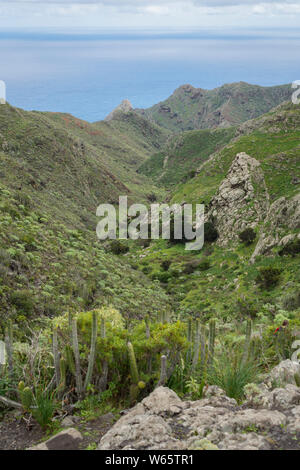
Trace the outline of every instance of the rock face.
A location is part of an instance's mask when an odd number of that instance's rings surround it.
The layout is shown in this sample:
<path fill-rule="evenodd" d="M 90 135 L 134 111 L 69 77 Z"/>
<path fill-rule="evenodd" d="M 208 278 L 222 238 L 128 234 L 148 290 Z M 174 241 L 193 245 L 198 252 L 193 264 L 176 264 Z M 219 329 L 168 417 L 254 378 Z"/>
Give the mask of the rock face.
<path fill-rule="evenodd" d="M 269 197 L 266 186 L 263 173 L 259 162 L 245 153 L 239 153 L 234 160 L 226 177 L 221 184 L 216 195 L 211 200 L 207 217 L 209 221 L 212 220 L 219 233 L 218 244 L 225 245 L 230 241 L 237 240 L 240 232 L 247 228 L 254 228 L 265 218 L 269 208 Z"/>
<path fill-rule="evenodd" d="M 277 199 L 270 207 L 262 230 L 257 244 L 251 259 L 252 263 L 258 255 L 268 254 L 274 246 L 284 246 L 297 238 L 296 233 L 288 233 L 300 229 L 300 193 L 289 200 L 284 197 Z M 300 233 L 297 237 L 300 238 Z"/>
<path fill-rule="evenodd" d="M 129 100 L 125 99 L 105 118 L 105 121 L 110 121 L 115 117 L 118 112 L 123 112 L 125 113 L 131 111 L 133 108 Z"/>
<path fill-rule="evenodd" d="M 300 411 L 300 388 L 290 383 L 284 388 L 269 389 L 267 385 L 263 384 L 259 386 L 251 384 L 247 388 L 247 401 L 240 407 L 234 399 L 227 397 L 223 391 L 217 387 L 207 387 L 203 399 L 195 401 L 182 401 L 175 392 L 165 387 L 159 387 L 140 403 L 133 408 L 116 423 L 102 438 L 98 446 L 98 450 L 205 450 L 209 449 L 222 450 L 266 450 L 280 448 L 297 448 L 300 435 Z M 280 370 L 286 369 L 283 364 Z M 281 373 L 275 370 L 274 374 Z M 287 367 L 291 371 L 293 367 Z"/>
<path fill-rule="evenodd" d="M 27 450 L 78 450 L 81 442 L 83 438 L 80 432 L 74 428 L 70 428 L 63 431 L 54 436 L 48 440 Z"/>

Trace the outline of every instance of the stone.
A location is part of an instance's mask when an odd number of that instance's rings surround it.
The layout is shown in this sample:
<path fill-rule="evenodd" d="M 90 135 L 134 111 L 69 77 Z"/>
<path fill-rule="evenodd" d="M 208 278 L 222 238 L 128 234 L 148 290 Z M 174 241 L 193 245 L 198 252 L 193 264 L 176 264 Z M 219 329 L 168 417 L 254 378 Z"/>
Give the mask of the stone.
<path fill-rule="evenodd" d="M 78 450 L 80 444 L 83 439 L 82 435 L 77 429 L 73 428 L 69 428 L 69 429 L 62 431 L 48 440 L 42 443 L 28 449 L 29 450 Z"/>

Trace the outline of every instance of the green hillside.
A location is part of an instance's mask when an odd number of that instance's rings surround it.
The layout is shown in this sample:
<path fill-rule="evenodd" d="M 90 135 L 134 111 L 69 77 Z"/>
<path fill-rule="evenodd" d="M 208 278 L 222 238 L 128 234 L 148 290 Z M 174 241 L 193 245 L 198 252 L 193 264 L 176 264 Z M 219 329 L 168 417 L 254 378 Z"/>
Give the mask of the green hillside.
<path fill-rule="evenodd" d="M 175 90 L 173 94 L 167 99 L 147 109 L 135 110 L 139 113 L 151 121 L 175 132 L 187 130 L 234 126 L 263 114 L 284 101 L 291 98 L 291 89 L 290 85 L 267 87 L 263 87 L 242 82 L 239 83 L 227 84 L 212 90 L 206 90 L 188 85 L 184 85 Z"/>
<path fill-rule="evenodd" d="M 232 139 L 235 133 L 235 128 L 231 127 L 226 129 L 187 131 L 169 138 L 167 143 L 160 152 L 155 154 L 139 167 L 139 173 L 151 177 L 156 184 L 162 184 L 168 188 L 185 181 L 194 176 L 197 172 L 199 166 L 205 162 L 210 155 L 220 149 Z"/>
<path fill-rule="evenodd" d="M 226 246 L 219 246 L 217 242 L 206 242 L 201 252 L 186 252 L 182 244 L 172 245 L 162 240 L 153 243 L 145 250 L 140 269 L 152 279 L 159 279 L 166 290 L 175 300 L 177 307 L 184 317 L 188 314 L 199 315 L 204 321 L 213 316 L 234 322 L 248 314 L 265 316 L 270 320 L 280 311 L 285 311 L 290 304 L 300 307 L 299 302 L 292 304 L 300 285 L 300 274 L 299 255 L 279 256 L 280 246 L 274 246 L 266 256 L 258 256 L 253 264 L 249 262 L 261 234 L 274 235 L 263 221 L 255 229 L 255 240 L 248 244 L 240 241 L 234 244 L 229 241 Z M 212 154 L 207 162 L 203 164 L 197 175 L 186 182 L 173 187 L 171 202 L 205 203 L 207 208 L 227 174 L 232 163 L 238 153 L 245 152 L 260 162 L 271 204 L 283 197 L 289 200 L 299 194 L 300 170 L 300 106 L 286 103 L 262 117 L 246 123 L 237 130 L 234 139 L 220 151 Z M 256 281 L 261 268 L 280 270 L 279 280 L 270 289 L 262 289 Z M 294 229 L 287 230 L 284 225 L 286 209 L 283 208 L 282 220 L 279 225 L 281 237 L 285 234 L 298 235 L 300 227 L 299 216 L 294 222 Z M 194 132 L 182 134 L 187 138 L 191 135 L 193 144 Z M 252 208 L 254 202 L 249 199 L 248 208 Z"/>
<path fill-rule="evenodd" d="M 138 199 L 138 194 L 130 190 L 110 169 L 116 166 L 109 161 L 111 155 L 117 156 L 117 145 L 125 150 L 122 154 L 127 155 L 126 146 L 122 147 L 121 132 L 114 133 L 105 124 L 96 136 L 85 137 L 97 127 L 79 128 L 82 122 L 68 116 L 24 111 L 7 105 L 0 105 L 0 181 L 0 317 L 8 316 L 22 323 L 28 319 L 41 318 L 45 315 L 59 315 L 66 309 L 85 309 L 104 304 L 111 304 L 119 308 L 125 317 L 139 317 L 152 309 L 154 295 L 160 309 L 168 308 L 168 300 L 162 289 L 134 270 L 126 261 L 126 256 L 117 256 L 105 251 L 97 240 L 95 230 L 97 220 L 95 214 L 97 206 L 103 202 L 117 203 L 120 194 L 127 194 L 133 200 Z M 134 151 L 138 156 L 139 148 L 138 144 Z M 145 185 L 143 192 L 145 200 L 147 194 Z M 108 142 L 115 144 L 108 148 Z M 71 127 L 76 126 L 76 133 Z"/>
<path fill-rule="evenodd" d="M 236 154 L 240 152 L 244 152 L 261 162 L 271 200 L 275 199 L 281 196 L 291 197 L 299 191 L 297 184 L 293 184 L 294 177 L 299 177 L 299 149 L 300 127 L 300 108 L 290 103 L 286 103 L 260 118 L 250 121 L 238 129 L 234 140 L 205 164 L 198 175 L 187 182 L 176 187 L 173 194 L 173 200 L 177 202 L 184 200 L 191 202 L 203 201 L 207 204 L 227 172 Z"/>

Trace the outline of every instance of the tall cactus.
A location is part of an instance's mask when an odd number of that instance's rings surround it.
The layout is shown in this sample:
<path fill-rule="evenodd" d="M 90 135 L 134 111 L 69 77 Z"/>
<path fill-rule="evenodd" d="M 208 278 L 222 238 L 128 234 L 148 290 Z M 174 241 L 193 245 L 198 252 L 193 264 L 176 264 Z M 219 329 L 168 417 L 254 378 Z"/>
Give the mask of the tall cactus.
<path fill-rule="evenodd" d="M 188 319 L 187 330 L 187 341 L 190 343 L 192 343 L 192 319 L 190 318 Z M 189 347 L 186 354 L 186 362 L 189 366 L 191 359 L 191 347 Z"/>
<path fill-rule="evenodd" d="M 149 315 L 146 315 L 145 318 L 146 335 L 146 338 L 149 339 L 150 337 L 150 320 Z"/>
<path fill-rule="evenodd" d="M 10 375 L 12 375 L 13 371 L 13 330 L 11 321 L 9 321 L 7 327 L 5 331 L 5 344 L 7 357 L 8 369 Z"/>
<path fill-rule="evenodd" d="M 91 345 L 89 357 L 87 374 L 86 374 L 84 386 L 84 390 L 87 390 L 87 388 L 91 381 L 94 367 L 96 353 L 97 331 L 98 324 L 97 323 L 97 316 L 96 312 L 93 312 L 92 317 L 92 326 Z"/>
<path fill-rule="evenodd" d="M 66 386 L 66 377 L 67 367 L 67 363 L 65 359 L 61 357 L 59 362 L 60 372 L 60 381 L 59 390 L 60 394 L 63 394 L 65 390 Z"/>
<path fill-rule="evenodd" d="M 194 372 L 196 368 L 199 360 L 200 341 L 200 320 L 197 319 L 196 321 L 195 334 L 194 345 L 194 349 L 192 365 L 192 369 Z"/>
<path fill-rule="evenodd" d="M 128 342 L 127 346 L 128 352 L 129 363 L 130 367 L 131 379 L 133 384 L 138 384 L 139 380 L 139 375 L 136 360 L 135 354 L 133 346 L 131 342 Z"/>
<path fill-rule="evenodd" d="M 52 340 L 52 345 L 54 362 L 55 374 L 55 380 L 57 389 L 59 388 L 61 380 L 60 373 L 60 362 L 58 344 L 58 340 L 57 327 L 54 327 L 53 331 Z"/>
<path fill-rule="evenodd" d="M 76 384 L 77 394 L 80 401 L 83 397 L 83 390 L 82 379 L 80 361 L 80 357 L 78 339 L 77 326 L 77 322 L 76 318 L 72 318 L 72 333 L 73 349 L 75 360 L 75 374 Z"/>
<path fill-rule="evenodd" d="M 208 362 L 208 366 L 211 366 L 213 362 L 214 358 L 215 338 L 215 329 L 216 323 L 214 319 L 211 319 L 209 323 L 209 343 Z"/>
<path fill-rule="evenodd" d="M 164 355 L 162 355 L 161 358 L 161 364 L 160 377 L 157 387 L 165 385 L 165 384 L 167 380 L 167 357 Z"/>
<path fill-rule="evenodd" d="M 105 359 L 101 361 L 102 367 L 102 373 L 99 382 L 98 388 L 100 393 L 105 391 L 107 386 L 108 368 L 108 363 L 106 359 Z M 106 330 L 105 319 L 101 318 L 100 332 L 101 338 L 103 340 L 106 336 Z"/>
<path fill-rule="evenodd" d="M 200 360 L 201 373 L 204 374 L 206 370 L 206 330 L 204 325 L 202 325 L 200 331 L 200 345 L 201 343 L 200 355 L 201 359 Z"/>
<path fill-rule="evenodd" d="M 251 319 L 249 319 L 247 320 L 246 329 L 246 335 L 244 347 L 243 360 L 244 363 L 248 361 L 250 348 L 252 329 L 252 323 Z"/>

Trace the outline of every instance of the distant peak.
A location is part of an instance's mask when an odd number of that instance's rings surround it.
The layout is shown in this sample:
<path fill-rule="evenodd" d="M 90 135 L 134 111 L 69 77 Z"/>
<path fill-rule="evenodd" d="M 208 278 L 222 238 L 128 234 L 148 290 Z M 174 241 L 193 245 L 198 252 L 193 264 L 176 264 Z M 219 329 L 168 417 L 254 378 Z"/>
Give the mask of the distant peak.
<path fill-rule="evenodd" d="M 124 113 L 131 111 L 133 108 L 131 103 L 128 99 L 124 99 L 105 119 L 107 121 L 108 121 L 112 120 L 115 116 L 115 114 L 121 111 L 122 112 L 126 112 Z"/>

